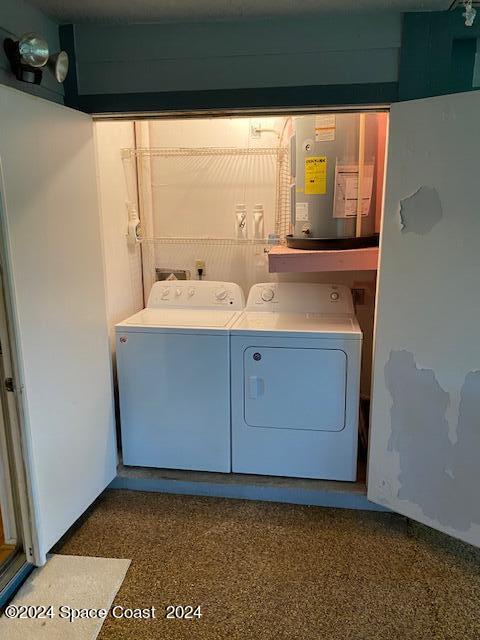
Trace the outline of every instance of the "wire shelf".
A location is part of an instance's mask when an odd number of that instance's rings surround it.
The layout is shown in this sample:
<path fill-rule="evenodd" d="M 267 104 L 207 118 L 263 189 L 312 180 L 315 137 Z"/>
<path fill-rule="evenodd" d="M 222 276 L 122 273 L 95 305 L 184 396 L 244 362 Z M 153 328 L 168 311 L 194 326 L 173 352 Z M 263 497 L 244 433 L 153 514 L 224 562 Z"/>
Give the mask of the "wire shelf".
<path fill-rule="evenodd" d="M 141 239 L 143 247 L 142 254 L 144 269 L 144 283 L 146 292 L 155 276 L 154 268 L 158 266 L 161 255 L 165 256 L 180 255 L 187 260 L 192 252 L 206 252 L 210 263 L 220 262 L 226 270 L 233 254 L 242 251 L 249 268 L 255 269 L 260 255 L 267 255 L 275 245 L 284 244 L 284 238 L 289 229 L 290 215 L 290 148 L 283 146 L 273 147 L 154 147 L 124 148 L 121 152 L 129 193 L 129 198 L 133 203 L 138 202 L 140 217 L 145 234 Z M 230 171 L 238 175 L 238 161 L 254 170 L 257 165 L 262 176 L 267 166 L 273 171 L 273 181 L 272 187 L 275 191 L 274 216 L 274 225 L 272 229 L 277 237 L 249 238 L 198 236 L 155 236 L 154 226 L 151 218 L 152 196 L 152 166 L 156 164 L 156 178 L 169 167 L 171 171 L 186 162 L 190 165 L 217 165 L 221 162 L 223 167 L 231 167 Z M 225 182 L 225 170 L 219 177 Z M 178 228 L 179 235 L 185 232 Z"/>
<path fill-rule="evenodd" d="M 163 245 L 168 244 L 186 244 L 228 246 L 238 246 L 253 245 L 271 247 L 278 243 L 276 240 L 271 242 L 267 239 L 222 238 L 200 237 L 142 237 L 142 241 L 151 244 L 159 244 Z"/>
<path fill-rule="evenodd" d="M 122 158 L 172 157 L 212 156 L 272 156 L 283 157 L 287 152 L 286 147 L 261 147 L 255 148 L 217 147 L 175 148 L 153 148 L 126 148 L 122 149 Z"/>

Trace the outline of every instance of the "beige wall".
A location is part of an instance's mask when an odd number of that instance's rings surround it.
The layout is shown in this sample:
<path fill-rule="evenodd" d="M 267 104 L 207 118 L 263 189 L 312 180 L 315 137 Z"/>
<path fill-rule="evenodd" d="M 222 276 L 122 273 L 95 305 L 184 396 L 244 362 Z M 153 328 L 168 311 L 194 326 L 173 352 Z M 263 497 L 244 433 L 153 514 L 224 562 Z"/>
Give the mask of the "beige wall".
<path fill-rule="evenodd" d="M 204 181 L 205 172 L 194 172 L 195 165 L 184 159 L 168 160 L 169 171 L 165 171 L 166 161 L 155 159 L 151 162 L 152 211 L 154 233 L 159 236 L 228 237 L 233 237 L 235 204 L 240 196 L 247 201 L 249 208 L 258 201 L 263 202 L 267 213 L 266 232 L 273 230 L 273 214 L 275 195 L 273 175 L 265 168 L 261 173 L 250 172 L 247 182 L 241 166 L 237 166 L 237 176 L 228 169 L 228 160 L 223 166 L 217 165 L 220 200 L 211 181 Z M 365 304 L 357 308 L 357 315 L 364 334 L 364 352 L 362 374 L 362 393 L 369 395 L 375 288 L 375 272 L 351 272 L 272 274 L 268 273 L 268 262 L 263 245 L 216 244 L 172 240 L 171 244 L 143 242 L 142 251 L 154 267 L 190 270 L 195 278 L 195 259 L 206 261 L 206 279 L 232 281 L 241 285 L 246 295 L 253 284 L 267 281 L 330 282 L 366 289 Z M 95 123 L 98 157 L 98 169 L 105 252 L 107 287 L 107 306 L 111 327 L 143 306 L 140 255 L 140 247 L 128 247 L 125 236 L 127 224 L 126 185 L 120 154 L 121 147 L 134 147 L 133 123 L 117 121 Z M 188 121 L 150 121 L 147 128 L 151 146 L 240 146 L 255 145 L 274 146 L 279 143 L 277 136 L 267 131 L 259 139 L 250 137 L 250 119 L 189 120 Z M 281 131 L 284 119 L 254 118 L 252 122 Z M 190 183 L 194 197 L 180 198 L 177 179 L 185 191 Z M 231 178 L 229 188 L 220 185 L 226 174 Z"/>
<path fill-rule="evenodd" d="M 105 266 L 107 309 L 112 349 L 114 348 L 114 325 L 143 307 L 143 299 L 140 245 L 129 245 L 126 240 L 127 226 L 127 210 L 126 206 L 127 194 L 121 155 L 121 148 L 134 146 L 134 122 L 124 121 L 101 121 L 94 124 L 97 158 L 97 171 Z"/>

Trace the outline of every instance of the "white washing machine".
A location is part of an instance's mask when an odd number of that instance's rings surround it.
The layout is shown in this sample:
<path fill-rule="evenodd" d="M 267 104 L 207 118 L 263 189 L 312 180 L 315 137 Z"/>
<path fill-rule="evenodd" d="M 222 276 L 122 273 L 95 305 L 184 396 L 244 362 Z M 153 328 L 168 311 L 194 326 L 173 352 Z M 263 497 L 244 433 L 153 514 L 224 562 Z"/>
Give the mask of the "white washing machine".
<path fill-rule="evenodd" d="M 231 329 L 232 401 L 232 468 L 233 472 L 351 481 L 356 480 L 359 398 L 362 334 L 355 316 L 351 293 L 348 287 L 322 284 L 268 283 L 253 286 L 249 294 L 246 308 Z"/>
<path fill-rule="evenodd" d="M 225 472 L 231 472 L 231 438 L 229 329 L 244 307 L 244 294 L 237 284 L 205 281 L 164 281 L 153 284 L 146 309 L 116 325 L 116 349 L 120 402 L 123 461 L 126 465 Z"/>

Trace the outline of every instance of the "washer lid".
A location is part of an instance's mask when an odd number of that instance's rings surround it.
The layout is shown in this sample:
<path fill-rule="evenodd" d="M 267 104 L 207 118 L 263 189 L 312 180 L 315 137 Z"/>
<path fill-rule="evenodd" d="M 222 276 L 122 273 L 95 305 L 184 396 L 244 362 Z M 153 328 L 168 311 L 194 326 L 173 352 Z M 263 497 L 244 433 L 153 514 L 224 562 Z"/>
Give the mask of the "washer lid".
<path fill-rule="evenodd" d="M 227 310 L 187 309 L 164 308 L 156 309 L 145 309 L 128 318 L 117 326 L 125 327 L 129 326 L 159 328 L 191 328 L 202 329 L 215 328 L 219 329 L 226 328 L 230 325 L 234 318 L 238 317 L 238 312 Z"/>
<path fill-rule="evenodd" d="M 244 311 L 232 328 L 233 334 L 272 333 L 282 332 L 292 334 L 309 335 L 309 337 L 340 337 L 354 339 L 361 339 L 362 333 L 355 317 L 346 315 L 329 315 L 317 313 L 266 312 Z"/>

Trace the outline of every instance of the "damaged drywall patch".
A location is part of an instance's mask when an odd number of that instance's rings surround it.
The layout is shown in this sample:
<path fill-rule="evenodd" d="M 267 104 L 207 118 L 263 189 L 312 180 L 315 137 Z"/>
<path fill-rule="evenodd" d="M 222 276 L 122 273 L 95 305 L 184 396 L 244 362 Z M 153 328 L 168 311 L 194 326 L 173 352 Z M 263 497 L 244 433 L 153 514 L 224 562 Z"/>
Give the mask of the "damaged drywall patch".
<path fill-rule="evenodd" d="M 432 370 L 417 368 L 413 354 L 407 351 L 392 351 L 385 367 L 385 379 L 387 388 L 392 398 L 391 417 L 391 433 L 387 449 L 397 451 L 399 455 L 400 468 L 398 497 L 419 504 L 430 517 L 441 518 L 441 514 L 448 505 L 437 504 L 437 488 L 447 483 L 451 480 L 445 472 L 447 466 L 448 450 L 451 445 L 448 435 L 449 426 L 445 416 L 450 396 L 441 388 Z M 441 488 L 439 501 L 445 493 Z"/>
<path fill-rule="evenodd" d="M 387 449 L 398 452 L 400 465 L 398 498 L 417 504 L 427 516 L 447 526 L 460 530 L 468 530 L 473 522 L 480 523 L 480 505 L 476 489 L 480 482 L 480 466 L 477 461 L 480 446 L 480 371 L 467 374 L 462 390 L 456 444 L 451 443 L 446 412 L 450 400 L 449 395 L 440 385 L 433 370 L 418 368 L 413 354 L 407 351 L 392 351 L 385 367 L 385 382 L 392 399 L 391 414 L 391 433 Z"/>
<path fill-rule="evenodd" d="M 428 186 L 422 186 L 411 195 L 401 200 L 399 212 L 401 229 L 404 234 L 410 232 L 422 235 L 427 234 L 440 221 L 443 216 L 443 211 L 439 195 L 436 189 Z"/>

